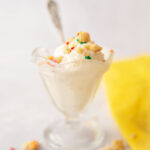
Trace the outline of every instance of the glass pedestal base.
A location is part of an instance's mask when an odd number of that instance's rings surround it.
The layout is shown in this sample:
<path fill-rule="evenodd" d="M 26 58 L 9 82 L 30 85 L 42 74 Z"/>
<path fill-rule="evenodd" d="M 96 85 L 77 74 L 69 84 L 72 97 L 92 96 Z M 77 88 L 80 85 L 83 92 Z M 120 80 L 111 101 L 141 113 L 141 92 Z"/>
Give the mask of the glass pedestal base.
<path fill-rule="evenodd" d="M 73 122 L 69 123 L 64 121 L 58 121 L 60 122 L 55 122 L 55 124 L 46 129 L 44 135 L 46 143 L 50 149 L 57 150 L 95 150 L 101 146 L 103 145 L 105 135 L 103 130 L 101 129 L 97 123 L 93 121 L 87 122 Z"/>

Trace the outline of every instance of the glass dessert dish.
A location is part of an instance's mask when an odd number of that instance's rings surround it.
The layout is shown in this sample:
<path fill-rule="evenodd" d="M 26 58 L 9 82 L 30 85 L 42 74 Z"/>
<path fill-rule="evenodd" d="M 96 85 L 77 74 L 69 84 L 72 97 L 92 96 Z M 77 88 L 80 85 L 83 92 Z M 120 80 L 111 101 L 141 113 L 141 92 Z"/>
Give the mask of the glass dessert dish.
<path fill-rule="evenodd" d="M 75 60 L 67 62 L 61 63 L 55 63 L 54 58 L 53 60 L 48 58 L 50 54 L 48 50 L 44 48 L 38 48 L 32 52 L 33 60 L 38 66 L 41 77 L 48 93 L 52 101 L 55 106 L 65 117 L 64 121 L 60 121 L 54 124 L 54 126 L 46 129 L 45 134 L 45 138 L 46 142 L 50 148 L 58 150 L 92 150 L 98 148 L 102 144 L 104 137 L 104 133 L 101 129 L 98 124 L 90 124 L 79 117 L 85 109 L 86 110 L 93 100 L 99 87 L 101 79 L 102 79 L 103 75 L 108 69 L 111 63 L 113 51 L 109 51 L 109 55 L 108 58 L 105 58 L 105 61 L 100 61 L 96 60 L 86 59 Z M 92 58 L 89 56 L 85 56 L 85 58 Z"/>

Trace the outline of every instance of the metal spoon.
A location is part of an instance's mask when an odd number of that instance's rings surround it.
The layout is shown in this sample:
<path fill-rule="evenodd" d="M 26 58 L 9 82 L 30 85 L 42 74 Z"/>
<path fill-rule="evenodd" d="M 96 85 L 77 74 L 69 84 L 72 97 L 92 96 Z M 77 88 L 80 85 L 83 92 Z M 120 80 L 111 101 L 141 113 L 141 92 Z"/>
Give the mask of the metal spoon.
<path fill-rule="evenodd" d="M 59 15 L 58 5 L 55 0 L 48 0 L 47 7 L 53 23 L 54 24 L 57 31 L 63 43 L 65 41 L 64 38 L 63 30 L 61 22 L 61 19 Z"/>

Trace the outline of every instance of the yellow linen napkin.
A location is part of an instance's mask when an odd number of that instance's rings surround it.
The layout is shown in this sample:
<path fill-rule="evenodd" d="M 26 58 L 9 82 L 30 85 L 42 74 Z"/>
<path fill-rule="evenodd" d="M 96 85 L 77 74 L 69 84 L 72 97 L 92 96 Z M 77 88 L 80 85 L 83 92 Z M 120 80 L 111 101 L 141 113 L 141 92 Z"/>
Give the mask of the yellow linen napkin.
<path fill-rule="evenodd" d="M 118 125 L 123 135 L 133 150 L 150 150 L 150 56 L 143 56 L 133 59 L 116 62 L 114 62 L 110 68 L 110 69 L 105 75 L 104 79 L 109 103 L 112 113 L 112 114 Z"/>

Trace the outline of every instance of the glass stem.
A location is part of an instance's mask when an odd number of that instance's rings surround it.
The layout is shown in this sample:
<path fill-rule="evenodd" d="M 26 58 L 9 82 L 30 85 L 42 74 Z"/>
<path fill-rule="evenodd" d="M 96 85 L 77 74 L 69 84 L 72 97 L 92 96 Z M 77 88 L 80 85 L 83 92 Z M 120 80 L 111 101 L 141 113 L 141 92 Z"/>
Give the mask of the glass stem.
<path fill-rule="evenodd" d="M 73 127 L 80 126 L 78 125 L 82 122 L 81 121 L 79 114 L 78 116 L 73 116 L 69 117 L 71 116 L 66 116 L 66 121 L 67 125 L 71 126 L 69 127 Z"/>

